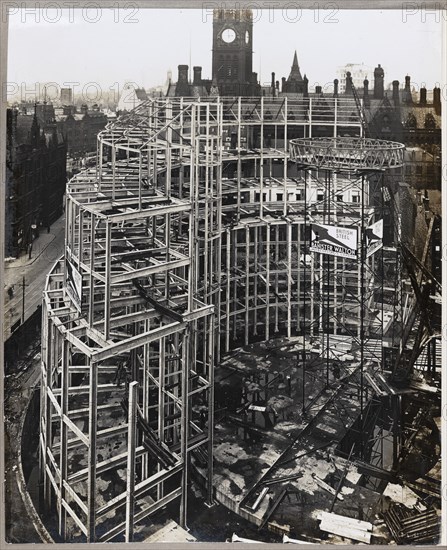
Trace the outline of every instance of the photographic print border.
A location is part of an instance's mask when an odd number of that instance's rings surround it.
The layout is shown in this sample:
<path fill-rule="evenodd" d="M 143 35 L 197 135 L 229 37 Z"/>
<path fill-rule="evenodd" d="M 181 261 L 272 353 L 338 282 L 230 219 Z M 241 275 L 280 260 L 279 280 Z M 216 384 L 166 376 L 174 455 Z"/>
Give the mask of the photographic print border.
<path fill-rule="evenodd" d="M 442 113 L 442 190 L 444 191 L 447 181 L 446 161 L 447 157 L 446 135 L 447 127 L 447 105 L 446 101 L 447 89 L 447 55 L 446 51 L 447 45 L 447 3 L 428 1 L 409 2 L 390 0 L 377 1 L 372 4 L 367 1 L 351 0 L 338 0 L 330 3 L 336 5 L 338 9 L 373 10 L 397 9 L 402 10 L 439 10 L 442 14 L 442 73 L 441 92 L 443 108 Z M 140 9 L 162 8 L 201 9 L 219 7 L 261 8 L 265 7 L 280 8 L 293 4 L 305 9 L 311 9 L 315 5 L 315 1 L 293 3 L 286 1 L 276 2 L 272 0 L 248 2 L 241 0 L 236 2 L 172 1 L 163 2 L 135 0 L 131 2 L 125 0 L 103 1 L 72 0 L 62 3 L 68 4 L 76 9 L 86 6 L 97 6 L 103 9 L 113 7 L 125 7 L 131 4 Z M 0 125 L 3 137 L 6 135 L 6 96 L 8 37 L 8 22 L 5 16 L 5 7 L 38 8 L 51 6 L 58 3 L 44 0 L 18 1 L 2 2 L 1 32 L 0 65 L 0 78 L 2 86 Z M 442 314 L 443 312 L 442 353 L 443 372 L 442 381 L 442 447 L 444 454 L 447 447 L 447 379 L 445 368 L 447 360 L 446 349 L 447 327 L 447 303 L 443 292 Z M 447 545 L 447 459 L 442 460 L 442 535 L 441 544 Z M 0 200 L 0 255 L 1 267 L 0 284 L 3 289 L 5 205 L 4 200 Z M 6 142 L 2 137 L 0 141 L 0 187 L 3 198 L 5 191 Z M 5 549 L 5 484 L 1 483 L 0 547 Z M 446 258 L 447 254 L 447 223 L 442 223 L 443 245 L 443 262 L 442 269 L 444 284 L 447 280 Z M 0 400 L 3 413 L 4 409 L 4 359 L 2 346 L 0 353 Z M 98 549 L 102 544 L 67 544 L 54 544 L 55 548 L 75 547 L 84 549 L 90 546 Z M 201 548 L 231 548 L 234 544 L 198 542 Z M 2 414 L 0 426 L 0 442 L 4 441 L 5 434 Z M 442 192 L 443 215 L 447 210 L 447 193 Z M 0 304 L 1 328 L 3 334 L 4 312 L 3 299 Z M 182 544 L 178 543 L 173 546 L 180 549 L 191 548 L 192 543 Z M 146 547 L 141 543 L 128 543 L 125 547 L 136 548 Z M 152 543 L 149 548 L 166 548 L 166 543 Z M 0 471 L 4 474 L 4 455 L 2 451 L 0 458 Z M 30 545 L 11 544 L 11 548 L 26 548 Z M 277 547 L 277 544 L 263 544 L 262 548 Z M 339 548 L 355 548 L 356 545 L 346 545 Z M 254 549 L 261 545 L 253 544 Z M 321 2 L 322 7 L 328 2 Z M 33 546 L 39 548 L 40 544 Z M 315 545 L 325 547 L 328 545 Z"/>

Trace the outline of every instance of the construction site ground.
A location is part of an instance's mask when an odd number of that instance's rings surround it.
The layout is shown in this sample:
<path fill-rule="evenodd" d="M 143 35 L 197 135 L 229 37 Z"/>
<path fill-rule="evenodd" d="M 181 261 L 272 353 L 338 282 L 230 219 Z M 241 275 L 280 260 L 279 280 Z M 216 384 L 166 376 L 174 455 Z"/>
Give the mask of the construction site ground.
<path fill-rule="evenodd" d="M 310 542 L 359 542 L 320 530 L 321 513 L 326 512 L 371 523 L 373 527 L 370 540 L 371 544 L 388 544 L 394 539 L 383 520 L 383 514 L 395 503 L 402 503 L 409 507 L 426 508 L 417 494 L 404 485 L 388 483 L 388 490 L 366 484 L 355 460 L 340 456 L 340 445 L 360 414 L 359 361 L 345 362 L 334 377 L 334 365 L 316 356 L 306 362 L 304 392 L 306 409 L 303 415 L 303 366 L 299 352 L 303 343 L 298 339 L 290 341 L 281 339 L 236 350 L 223 361 L 216 374 L 216 421 L 214 451 L 215 467 L 214 482 L 217 499 L 259 527 Z M 439 451 L 435 444 L 432 461 L 437 463 Z M 364 401 L 372 395 L 364 390 Z M 384 457 L 384 463 L 390 462 L 390 457 Z"/>
<path fill-rule="evenodd" d="M 371 544 L 387 544 L 393 542 L 393 538 L 381 515 L 395 505 L 411 509 L 427 510 L 417 491 L 422 485 L 429 490 L 440 480 L 439 446 L 436 441 L 436 430 L 425 424 L 418 430 L 403 466 L 406 470 L 417 470 L 417 465 L 423 464 L 424 471 L 420 476 L 414 471 L 412 486 L 389 482 L 380 492 L 361 485 L 362 475 L 354 460 L 348 461 L 339 454 L 340 444 L 359 416 L 359 364 L 356 359 L 343 365 L 334 376 L 334 363 L 328 363 L 321 357 L 308 355 L 304 370 L 301 358 L 302 338 L 288 340 L 284 338 L 256 344 L 231 352 L 216 371 L 216 413 L 214 455 L 216 505 L 209 509 L 204 506 L 202 494 L 192 486 L 189 502 L 188 526 L 192 535 L 199 541 L 224 542 L 236 532 L 239 536 L 266 542 L 281 542 L 283 534 L 305 541 L 336 543 L 352 542 L 346 538 L 320 530 L 320 513 L 330 511 L 344 517 L 372 523 Z M 8 507 L 6 516 L 7 540 L 11 542 L 38 542 L 42 534 L 38 521 L 30 521 L 30 501 L 26 496 L 26 488 L 32 493 L 32 483 L 22 475 L 22 462 L 27 459 L 26 453 L 32 452 L 37 463 L 36 451 L 20 444 L 22 438 L 28 436 L 22 429 L 28 405 L 39 375 L 40 356 L 37 348 L 32 345 L 13 371 L 6 378 L 6 498 Z M 162 529 L 172 519 L 176 519 L 175 507 L 169 506 L 148 524 L 137 529 L 137 538 L 142 540 Z M 55 534 L 54 527 L 47 517 L 46 525 L 50 533 Z M 303 369 L 305 373 L 304 395 L 306 408 L 303 415 Z M 108 421 L 111 425 L 117 422 L 116 418 Z M 99 450 L 107 455 L 105 447 Z"/>

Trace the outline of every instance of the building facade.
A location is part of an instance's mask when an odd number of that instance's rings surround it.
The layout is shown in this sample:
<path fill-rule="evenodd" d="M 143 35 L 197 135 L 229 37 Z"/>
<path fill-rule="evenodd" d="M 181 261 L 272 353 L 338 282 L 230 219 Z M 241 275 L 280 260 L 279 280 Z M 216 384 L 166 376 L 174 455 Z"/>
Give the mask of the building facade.
<path fill-rule="evenodd" d="M 62 214 L 66 180 L 66 161 L 67 147 L 61 135 L 54 128 L 50 131 L 44 132 L 39 124 L 37 114 L 32 117 L 22 118 L 15 109 L 7 109 L 7 163 L 5 256 L 18 256 L 20 252 L 29 250 L 42 227 L 47 228 Z"/>
<path fill-rule="evenodd" d="M 364 81 L 366 79 L 371 81 L 373 76 L 373 69 L 370 67 L 363 64 L 349 63 L 337 69 L 337 76 L 339 83 L 339 93 L 345 93 L 346 89 L 346 76 L 349 71 L 352 78 L 353 85 L 362 90 Z"/>
<path fill-rule="evenodd" d="M 96 142 L 98 133 L 103 130 L 108 121 L 107 116 L 100 110 L 98 105 L 94 105 L 91 109 L 86 105 L 82 105 L 80 109 L 73 107 L 69 107 L 63 110 L 63 114 L 56 114 L 55 121 L 59 130 L 67 143 L 68 154 L 72 157 L 78 157 L 83 156 L 96 150 Z"/>

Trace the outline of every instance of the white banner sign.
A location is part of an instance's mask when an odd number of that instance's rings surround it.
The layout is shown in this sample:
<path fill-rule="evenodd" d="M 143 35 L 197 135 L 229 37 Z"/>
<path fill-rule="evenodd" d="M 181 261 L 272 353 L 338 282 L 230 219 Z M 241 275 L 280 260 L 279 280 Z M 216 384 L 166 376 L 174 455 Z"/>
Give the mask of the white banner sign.
<path fill-rule="evenodd" d="M 342 227 L 316 224 L 312 224 L 311 229 L 311 243 L 310 250 L 317 253 L 353 259 L 357 259 L 357 229 L 354 229 Z"/>
<path fill-rule="evenodd" d="M 366 230 L 366 258 L 373 254 L 383 246 L 383 220 L 379 220 L 370 226 Z"/>
<path fill-rule="evenodd" d="M 82 296 L 82 275 L 69 260 L 66 260 L 66 291 L 68 295 L 77 309 L 81 312 Z"/>

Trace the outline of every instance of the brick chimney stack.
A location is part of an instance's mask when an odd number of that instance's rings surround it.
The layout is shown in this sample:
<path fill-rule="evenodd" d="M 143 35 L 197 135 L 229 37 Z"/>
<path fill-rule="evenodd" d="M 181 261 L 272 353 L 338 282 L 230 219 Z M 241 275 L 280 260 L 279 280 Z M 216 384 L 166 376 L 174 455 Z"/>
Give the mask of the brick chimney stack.
<path fill-rule="evenodd" d="M 427 103 L 427 91 L 425 87 L 422 87 L 420 90 L 420 99 L 419 104 L 422 105 L 426 105 Z"/>
<path fill-rule="evenodd" d="M 407 75 L 405 78 L 405 86 L 404 90 L 403 101 L 408 104 L 412 103 L 411 84 L 411 77 Z"/>
<path fill-rule="evenodd" d="M 384 71 L 380 64 L 375 68 L 374 73 L 374 93 L 373 95 L 374 99 L 383 99 L 384 95 Z"/>
<path fill-rule="evenodd" d="M 345 90 L 345 94 L 353 94 L 353 85 L 352 76 L 350 71 L 349 70 L 346 74 L 346 81 Z"/>
<path fill-rule="evenodd" d="M 441 115 L 441 90 L 438 86 L 433 89 L 433 103 L 435 110 L 436 114 Z"/>
<path fill-rule="evenodd" d="M 201 85 L 202 77 L 202 67 L 200 66 L 194 66 L 193 69 L 193 84 L 196 85 Z"/>
<path fill-rule="evenodd" d="M 339 83 L 338 79 L 334 79 L 334 90 L 333 95 L 334 97 L 338 97 L 338 85 Z"/>
<path fill-rule="evenodd" d="M 399 91 L 399 81 L 395 80 L 392 82 L 393 92 L 392 90 L 392 95 L 395 106 L 398 106 L 400 102 Z"/>
<path fill-rule="evenodd" d="M 178 65 L 178 78 L 176 88 L 176 93 L 175 91 L 176 96 L 189 96 L 190 92 L 188 76 L 188 72 L 189 68 L 188 65 Z"/>

